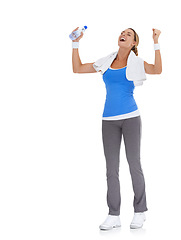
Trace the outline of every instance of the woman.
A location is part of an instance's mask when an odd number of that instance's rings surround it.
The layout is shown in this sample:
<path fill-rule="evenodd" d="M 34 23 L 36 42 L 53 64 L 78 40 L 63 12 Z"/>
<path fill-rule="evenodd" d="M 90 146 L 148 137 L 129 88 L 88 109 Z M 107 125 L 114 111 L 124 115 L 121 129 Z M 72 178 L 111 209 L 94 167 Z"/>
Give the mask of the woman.
<path fill-rule="evenodd" d="M 83 34 L 78 38 L 72 42 L 73 51 L 72 55 L 73 73 L 92 73 L 100 71 L 104 80 L 107 92 L 103 115 L 102 118 L 102 134 L 104 153 L 106 159 L 107 193 L 107 202 L 109 209 L 109 213 L 105 221 L 100 226 L 100 230 L 107 230 L 121 226 L 120 217 L 120 208 L 121 202 L 119 176 L 119 157 L 121 141 L 123 136 L 125 145 L 126 155 L 129 166 L 132 182 L 134 194 L 134 199 L 133 203 L 134 209 L 134 214 L 133 219 L 130 225 L 130 228 L 141 228 L 146 218 L 144 212 L 148 210 L 147 208 L 144 177 L 140 160 L 141 123 L 141 119 L 139 111 L 133 96 L 133 91 L 136 85 L 142 85 L 143 80 L 147 79 L 145 74 L 161 74 L 162 70 L 162 64 L 158 39 L 161 31 L 153 28 L 153 35 L 155 55 L 155 64 L 149 64 L 138 57 L 138 52 L 137 47 L 139 43 L 139 38 L 134 29 L 129 28 L 121 32 L 118 41 L 119 50 L 106 57 L 102 58 L 95 62 L 82 64 L 78 53 L 79 41 L 82 38 Z"/>

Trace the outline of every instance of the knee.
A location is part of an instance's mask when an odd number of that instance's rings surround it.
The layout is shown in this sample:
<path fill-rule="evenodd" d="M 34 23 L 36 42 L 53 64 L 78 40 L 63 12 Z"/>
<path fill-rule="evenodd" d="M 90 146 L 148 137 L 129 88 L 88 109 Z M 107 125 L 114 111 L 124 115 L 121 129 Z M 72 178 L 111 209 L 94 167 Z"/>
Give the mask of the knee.
<path fill-rule="evenodd" d="M 129 166 L 131 174 L 138 175 L 143 175 L 143 173 L 142 168 L 140 164 L 133 164 Z"/>
<path fill-rule="evenodd" d="M 117 170 L 108 170 L 106 174 L 107 178 L 108 179 L 113 178 L 117 178 L 115 179 L 119 178 L 119 171 Z"/>

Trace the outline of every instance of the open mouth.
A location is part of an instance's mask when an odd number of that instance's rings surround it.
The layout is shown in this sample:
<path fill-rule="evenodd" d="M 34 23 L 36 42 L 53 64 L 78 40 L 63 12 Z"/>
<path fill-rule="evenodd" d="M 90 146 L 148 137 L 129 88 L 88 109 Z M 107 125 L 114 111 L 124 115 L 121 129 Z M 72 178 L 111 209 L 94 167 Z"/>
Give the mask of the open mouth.
<path fill-rule="evenodd" d="M 123 37 L 119 40 L 122 41 L 123 41 L 123 42 L 127 40 Z"/>

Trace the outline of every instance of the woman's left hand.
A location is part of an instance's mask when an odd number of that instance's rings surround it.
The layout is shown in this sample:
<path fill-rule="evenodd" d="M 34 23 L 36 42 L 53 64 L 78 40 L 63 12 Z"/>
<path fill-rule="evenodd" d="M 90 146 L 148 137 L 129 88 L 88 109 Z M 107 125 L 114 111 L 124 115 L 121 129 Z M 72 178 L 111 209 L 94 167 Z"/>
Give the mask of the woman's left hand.
<path fill-rule="evenodd" d="M 153 37 L 154 43 L 158 43 L 158 39 L 161 33 L 161 31 L 157 29 L 153 29 L 155 28 L 151 29 L 153 30 Z"/>

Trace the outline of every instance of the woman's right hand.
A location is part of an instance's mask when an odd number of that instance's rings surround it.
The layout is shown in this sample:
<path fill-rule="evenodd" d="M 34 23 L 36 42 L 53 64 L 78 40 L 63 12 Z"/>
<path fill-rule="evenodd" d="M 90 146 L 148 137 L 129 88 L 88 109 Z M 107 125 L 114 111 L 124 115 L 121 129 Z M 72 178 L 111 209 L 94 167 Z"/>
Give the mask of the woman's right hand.
<path fill-rule="evenodd" d="M 83 32 L 81 32 L 81 35 L 76 39 L 71 41 L 75 42 L 79 42 L 79 41 L 83 36 Z M 72 31 L 72 33 L 77 30 L 78 30 L 79 27 L 78 27 Z"/>

